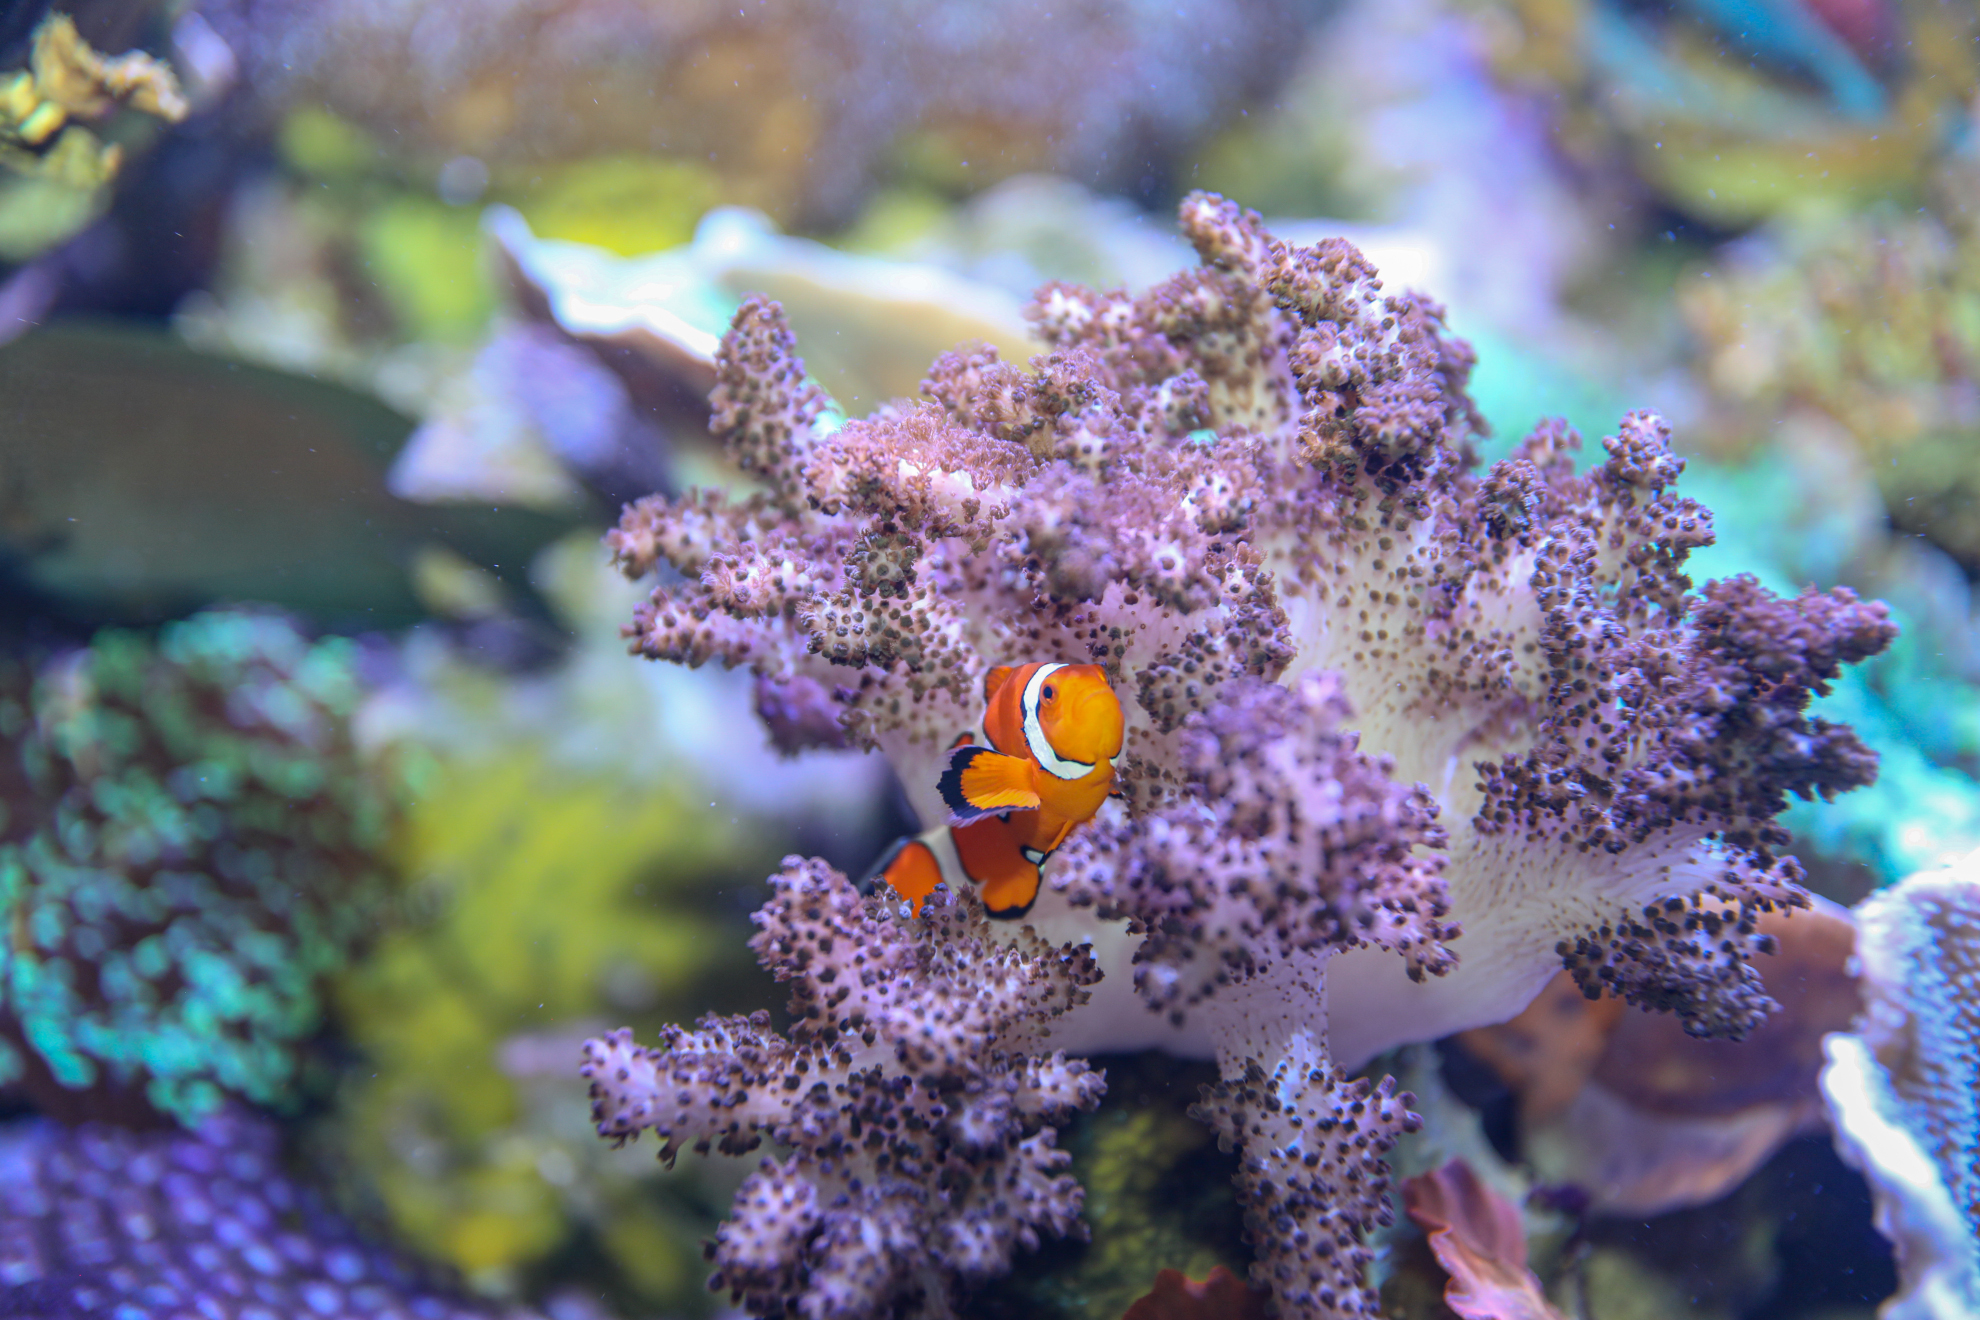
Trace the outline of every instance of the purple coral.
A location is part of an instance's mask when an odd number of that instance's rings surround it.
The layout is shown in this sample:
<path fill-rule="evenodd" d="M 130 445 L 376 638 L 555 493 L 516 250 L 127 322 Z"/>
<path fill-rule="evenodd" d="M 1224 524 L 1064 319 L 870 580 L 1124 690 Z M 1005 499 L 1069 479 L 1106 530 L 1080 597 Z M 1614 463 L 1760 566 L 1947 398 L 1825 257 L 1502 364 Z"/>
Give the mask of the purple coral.
<path fill-rule="evenodd" d="M 271 1320 L 309 1315 L 331 1320 L 489 1320 L 499 1312 L 422 1278 L 408 1263 L 362 1240 L 312 1193 L 281 1174 L 274 1126 L 239 1114 L 223 1113 L 207 1119 L 196 1133 L 138 1133 L 93 1126 L 71 1131 L 37 1120 L 0 1129 L 0 1315 L 55 1320 L 114 1317 L 118 1320 L 168 1320 L 196 1316 L 217 1320 Z"/>
<path fill-rule="evenodd" d="M 683 1147 L 743 1155 L 768 1140 L 793 1152 L 780 1162 L 767 1159 L 744 1182 L 708 1254 L 717 1269 L 710 1282 L 759 1316 L 800 1311 L 819 1320 L 887 1314 L 900 1305 L 943 1316 L 954 1282 L 1004 1273 L 1018 1247 L 1035 1248 L 1040 1233 L 1079 1234 L 1081 1193 L 1047 1123 L 1098 1104 L 1105 1078 L 1081 1061 L 1039 1049 L 1047 1023 L 1079 1004 L 1099 972 L 1083 949 L 1056 948 L 1026 933 L 1009 944 L 988 937 L 973 899 L 938 894 L 919 922 L 903 919 L 820 861 L 791 858 L 775 878 L 751 945 L 765 967 L 791 988 L 789 1034 L 773 1032 L 767 1012 L 667 1029 L 657 1050 L 636 1046 L 627 1029 L 586 1043 L 585 1066 L 600 1134 L 623 1140 L 653 1129 L 668 1161 Z"/>
<path fill-rule="evenodd" d="M 1395 1045 L 1511 1018 L 1561 966 L 1704 1033 L 1738 1037 L 1769 1005 L 1749 965 L 1758 914 L 1805 901 L 1774 818 L 1791 794 L 1826 796 L 1870 780 L 1875 760 L 1850 731 L 1806 714 L 1840 666 L 1880 650 L 1894 634 L 1882 608 L 1840 590 L 1781 599 L 1740 577 L 1693 592 L 1684 561 L 1712 537 L 1709 513 L 1670 489 L 1683 470 L 1660 418 L 1629 414 L 1591 471 L 1575 472 L 1576 434 L 1548 422 L 1484 475 L 1470 472 L 1478 415 L 1465 391 L 1472 358 L 1426 297 L 1387 293 L 1366 258 L 1341 240 L 1292 249 L 1227 201 L 1198 193 L 1180 215 L 1205 264 L 1136 296 L 1049 285 L 1031 310 L 1048 350 L 1023 371 L 978 348 L 944 355 L 913 401 L 835 427 L 774 304 L 751 300 L 723 344 L 715 431 L 767 489 L 747 499 L 651 497 L 629 510 L 611 541 L 629 572 L 674 568 L 633 620 L 633 649 L 656 659 L 749 665 L 774 690 L 807 693 L 803 724 L 887 753 L 925 821 L 945 818 L 934 787 L 949 740 L 972 724 L 985 668 L 1040 659 L 1102 664 L 1122 698 L 1129 732 L 1121 782 L 1129 812 L 1100 819 L 1054 860 L 1032 924 L 1055 939 L 1088 940 L 1109 977 L 1052 1031 L 1055 1045 L 1214 1050 L 1232 1088 L 1304 1057 L 1318 1122 L 1368 1103 L 1336 1075 Z M 1340 1314 L 1368 1304 L 1344 1269 L 1313 1275 L 1293 1236 L 1261 1248 L 1282 1304 Z M 1250 1189 L 1268 1229 L 1285 1186 L 1261 1171 Z"/>

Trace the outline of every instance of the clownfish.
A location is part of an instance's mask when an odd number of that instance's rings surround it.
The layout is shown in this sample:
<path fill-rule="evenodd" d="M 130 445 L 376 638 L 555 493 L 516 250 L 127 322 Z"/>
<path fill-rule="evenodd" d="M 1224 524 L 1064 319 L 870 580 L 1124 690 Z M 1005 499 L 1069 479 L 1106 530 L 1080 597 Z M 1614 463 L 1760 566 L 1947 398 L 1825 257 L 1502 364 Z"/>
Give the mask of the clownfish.
<path fill-rule="evenodd" d="M 1123 747 L 1124 719 L 1119 701 L 1098 665 L 1032 664 L 991 668 L 984 681 L 985 711 L 979 732 L 964 733 L 953 746 L 938 788 L 951 816 L 948 824 L 896 842 L 877 863 L 875 873 L 918 912 L 923 899 L 940 883 L 974 882 L 990 915 L 1011 919 L 1026 914 L 1037 897 L 1043 864 L 1076 826 L 1092 818 L 1115 788 L 1114 760 Z"/>

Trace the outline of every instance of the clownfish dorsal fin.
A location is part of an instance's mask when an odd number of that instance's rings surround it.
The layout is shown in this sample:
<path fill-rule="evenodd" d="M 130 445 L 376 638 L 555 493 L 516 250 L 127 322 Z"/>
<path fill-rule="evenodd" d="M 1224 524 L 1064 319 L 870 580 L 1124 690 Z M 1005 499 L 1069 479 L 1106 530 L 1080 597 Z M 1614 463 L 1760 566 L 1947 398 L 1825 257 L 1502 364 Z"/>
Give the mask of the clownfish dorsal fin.
<path fill-rule="evenodd" d="M 1011 677 L 1017 670 L 1017 666 L 1004 665 L 992 667 L 985 674 L 983 690 L 983 698 L 986 705 L 992 700 L 997 692 Z"/>
<path fill-rule="evenodd" d="M 955 748 L 938 785 L 942 798 L 951 811 L 951 823 L 964 823 L 990 813 L 1037 808 L 1041 801 L 1032 784 L 1031 764 L 1027 760 L 974 745 Z"/>

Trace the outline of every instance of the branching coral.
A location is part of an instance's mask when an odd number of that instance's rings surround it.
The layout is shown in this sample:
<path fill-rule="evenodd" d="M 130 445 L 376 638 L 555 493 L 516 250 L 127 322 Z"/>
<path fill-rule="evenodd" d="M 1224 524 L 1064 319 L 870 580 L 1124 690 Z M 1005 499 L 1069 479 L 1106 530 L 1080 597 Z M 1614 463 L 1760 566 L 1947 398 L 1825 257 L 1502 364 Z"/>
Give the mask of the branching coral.
<path fill-rule="evenodd" d="M 1197 193 L 1181 217 L 1205 264 L 1137 296 L 1048 285 L 1031 311 L 1048 351 L 1025 372 L 977 349 L 938 359 L 924 394 L 835 428 L 774 304 L 745 303 L 719 355 L 714 429 L 762 493 L 642 500 L 609 540 L 629 573 L 669 569 L 630 629 L 634 649 L 659 660 L 751 666 L 767 693 L 800 693 L 855 744 L 884 750 L 925 819 L 940 820 L 936 771 L 992 663 L 1087 660 L 1105 666 L 1127 710 L 1126 816 L 1104 815 L 1055 858 L 1034 923 L 1054 938 L 1088 938 L 1111 975 L 1052 1037 L 1069 1047 L 1215 1049 L 1227 1079 L 1204 1111 L 1242 1147 L 1266 1276 L 1283 1304 L 1305 1314 L 1350 1314 L 1373 1305 L 1358 1284 L 1352 1230 L 1383 1215 L 1378 1154 L 1408 1120 L 1399 1100 L 1342 1074 L 1384 1048 L 1510 1017 L 1565 963 L 1585 986 L 1676 1013 L 1696 1032 L 1740 1036 L 1768 1004 L 1748 962 L 1760 913 L 1805 902 L 1774 819 L 1790 793 L 1825 796 L 1872 778 L 1875 762 L 1848 730 L 1805 715 L 1808 699 L 1893 634 L 1882 609 L 1841 590 L 1781 600 L 1741 577 L 1691 590 L 1683 560 L 1712 536 L 1707 511 L 1669 490 L 1682 470 L 1661 419 L 1632 413 L 1588 474 L 1575 474 L 1573 432 L 1548 423 L 1482 478 L 1467 471 L 1477 418 L 1464 389 L 1472 358 L 1426 297 L 1385 293 L 1373 267 L 1343 240 L 1289 249 L 1228 201 Z"/>
<path fill-rule="evenodd" d="M 319 984 L 375 921 L 386 888 L 377 850 L 391 821 L 387 787 L 354 747 L 348 722 L 359 697 L 354 644 L 338 639 L 311 644 L 274 616 L 215 612 L 167 627 L 155 642 L 115 631 L 35 672 L 13 671 L 0 691 L 0 720 L 10 744 L 0 770 L 8 816 L 0 840 L 0 911 L 10 936 L 0 945 L 0 1081 L 23 1083 L 49 1106 L 73 1110 L 97 1098 L 137 1100 L 187 1122 L 213 1109 L 227 1092 L 263 1104 L 283 1102 L 297 1077 L 296 1047 L 320 1026 Z"/>
<path fill-rule="evenodd" d="M 1046 1023 L 1079 1004 L 1098 973 L 1088 953 L 1026 937 L 1008 945 L 986 937 L 973 896 L 937 897 L 924 922 L 903 920 L 822 863 L 791 858 L 776 877 L 751 944 L 764 966 L 791 987 L 789 1034 L 773 1032 L 768 1015 L 703 1018 L 696 1029 L 668 1028 L 658 1050 L 635 1046 L 628 1030 L 586 1043 L 585 1068 L 601 1133 L 623 1139 L 653 1129 L 668 1161 L 683 1147 L 743 1155 L 768 1140 L 793 1152 L 781 1162 L 766 1159 L 738 1190 L 734 1214 L 710 1246 L 716 1286 L 761 1316 L 798 1312 L 824 1320 L 892 1313 L 948 1315 L 952 1282 L 1003 1273 L 1018 1247 L 1036 1247 L 1039 1232 L 1080 1232 L 1080 1191 L 1047 1123 L 1098 1103 L 1105 1080 L 1082 1062 L 1039 1049 Z"/>
<path fill-rule="evenodd" d="M 1886 1320 L 1948 1320 L 1980 1309 L 1980 1060 L 1980 859 L 1970 858 L 1952 867 L 1920 873 L 1868 900 L 1858 911 L 1858 958 L 1865 1011 L 1855 1031 L 1826 1037 L 1822 1084 L 1842 1154 L 1866 1173 L 1876 1197 L 1878 1226 L 1897 1248 L 1901 1290 L 1879 1313 Z"/>

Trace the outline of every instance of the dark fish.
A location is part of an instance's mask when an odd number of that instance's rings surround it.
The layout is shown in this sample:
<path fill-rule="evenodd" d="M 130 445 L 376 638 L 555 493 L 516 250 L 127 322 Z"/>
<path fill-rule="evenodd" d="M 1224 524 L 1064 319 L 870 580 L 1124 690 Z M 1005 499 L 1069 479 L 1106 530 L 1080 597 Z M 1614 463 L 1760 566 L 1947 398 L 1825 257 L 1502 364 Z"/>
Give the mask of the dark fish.
<path fill-rule="evenodd" d="M 415 424 L 381 403 L 344 387 L 201 354 L 158 329 L 109 322 L 68 322 L 36 330 L 0 348 L 0 577 L 69 614 L 128 619 L 162 618 L 217 601 L 259 601 L 297 610 L 333 627 L 392 627 L 426 614 L 406 570 L 420 548 L 442 545 L 526 591 L 524 571 L 535 552 L 574 523 L 530 510 L 418 505 L 393 496 L 384 485 L 388 464 Z"/>

